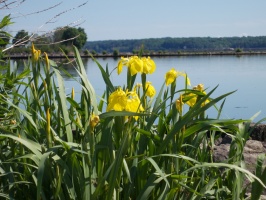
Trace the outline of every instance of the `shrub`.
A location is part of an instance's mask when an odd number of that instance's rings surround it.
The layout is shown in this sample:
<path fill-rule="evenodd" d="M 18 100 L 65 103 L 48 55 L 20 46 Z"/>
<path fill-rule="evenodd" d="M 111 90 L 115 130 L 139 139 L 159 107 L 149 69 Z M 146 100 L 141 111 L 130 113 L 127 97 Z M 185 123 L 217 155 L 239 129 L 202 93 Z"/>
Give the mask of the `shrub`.
<path fill-rule="evenodd" d="M 241 53 L 242 51 L 242 49 L 238 48 L 234 51 L 237 53 Z"/>
<path fill-rule="evenodd" d="M 87 56 L 88 54 L 89 56 L 89 52 L 86 48 L 83 52 L 83 54 Z"/>
<path fill-rule="evenodd" d="M 113 56 L 115 57 L 119 56 L 119 52 L 116 48 L 113 52 Z"/>
<path fill-rule="evenodd" d="M 91 50 L 91 54 L 94 55 L 98 54 L 97 53 L 95 50 Z"/>

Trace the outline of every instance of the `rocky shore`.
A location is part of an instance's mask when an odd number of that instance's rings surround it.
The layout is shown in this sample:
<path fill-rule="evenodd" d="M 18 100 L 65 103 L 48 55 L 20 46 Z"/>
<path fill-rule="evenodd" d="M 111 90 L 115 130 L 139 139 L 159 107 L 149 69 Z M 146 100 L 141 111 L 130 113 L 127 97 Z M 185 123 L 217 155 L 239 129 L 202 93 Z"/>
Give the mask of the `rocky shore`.
<path fill-rule="evenodd" d="M 261 124 L 254 127 L 253 128 L 254 124 L 250 127 L 255 129 L 251 132 L 250 138 L 246 143 L 246 144 L 244 148 L 244 154 L 245 160 L 247 164 L 250 164 L 250 166 L 254 166 L 256 162 L 257 155 L 262 153 L 266 153 L 266 124 Z M 224 136 L 226 137 L 221 138 L 220 137 L 218 141 L 216 141 L 215 151 L 215 160 L 218 161 L 222 161 L 227 159 L 228 158 L 228 154 L 231 142 L 231 138 L 228 136 Z M 254 172 L 253 168 L 248 169 L 252 172 Z M 253 163 L 254 165 L 251 164 Z"/>
<path fill-rule="evenodd" d="M 266 152 L 266 124 L 261 124 L 256 126 L 255 126 L 253 131 L 251 133 L 250 138 L 246 143 L 245 147 L 244 148 L 244 157 L 247 169 L 254 174 L 255 174 L 256 163 L 257 161 L 257 156 L 261 154 L 265 154 Z M 214 156 L 215 162 L 225 161 L 228 157 L 229 149 L 230 149 L 231 139 L 229 136 L 224 136 L 226 137 L 220 138 L 217 140 L 214 149 Z M 261 199 L 266 199 L 266 190 L 264 190 L 263 195 L 262 197 L 261 195 Z M 254 125 L 250 127 L 253 128 Z M 266 163 L 265 161 L 265 165 L 266 167 Z"/>

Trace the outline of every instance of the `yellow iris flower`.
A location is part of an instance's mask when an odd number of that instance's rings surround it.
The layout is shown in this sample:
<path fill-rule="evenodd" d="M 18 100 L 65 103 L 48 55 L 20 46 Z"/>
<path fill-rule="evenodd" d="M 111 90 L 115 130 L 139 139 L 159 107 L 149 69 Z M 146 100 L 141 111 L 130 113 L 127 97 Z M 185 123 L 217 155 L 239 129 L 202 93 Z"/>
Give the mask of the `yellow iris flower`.
<path fill-rule="evenodd" d="M 127 58 L 121 57 L 120 61 L 118 63 L 117 70 L 118 76 L 122 71 L 123 66 L 128 66 L 128 63 L 129 59 Z"/>
<path fill-rule="evenodd" d="M 198 84 L 195 88 L 194 86 L 195 89 L 201 92 L 206 95 L 206 92 L 204 90 L 204 85 L 202 84 Z M 202 106 L 205 105 L 205 104 L 210 102 L 208 98 L 205 102 L 203 102 Z"/>
<path fill-rule="evenodd" d="M 186 78 L 186 81 L 188 85 L 190 85 L 190 81 L 186 74 L 187 73 L 180 72 L 176 70 L 173 67 L 172 69 L 168 71 L 165 75 L 165 82 L 167 86 L 175 81 L 178 76 L 182 76 Z"/>
<path fill-rule="evenodd" d="M 123 110 L 131 112 L 140 112 L 144 111 L 144 109 L 141 104 L 139 97 L 135 91 L 127 92 L 129 91 L 124 92 L 121 88 L 119 88 L 109 96 L 107 108 L 107 111 L 115 110 L 116 111 L 123 111 Z M 133 118 L 138 119 L 137 115 Z"/>
<path fill-rule="evenodd" d="M 40 50 L 36 50 L 33 43 L 32 44 L 32 53 L 33 59 L 34 61 L 38 61 L 39 58 L 41 54 L 41 51 Z"/>
<path fill-rule="evenodd" d="M 128 66 L 130 71 L 131 75 L 132 76 L 138 73 L 138 72 L 142 73 L 143 69 L 143 61 L 137 56 L 131 56 L 129 60 Z"/>
<path fill-rule="evenodd" d="M 182 95 L 181 95 L 183 99 L 183 102 L 187 104 L 188 106 L 192 107 L 196 104 L 198 96 L 197 94 L 191 93 L 186 93 Z M 206 92 L 204 90 L 204 85 L 202 84 L 200 84 L 196 86 L 192 89 L 197 90 L 201 92 L 206 95 Z M 208 98 L 205 102 L 203 102 L 201 106 L 205 106 L 204 105 L 209 102 Z"/>
<path fill-rule="evenodd" d="M 156 94 L 156 90 L 155 90 L 154 86 L 151 85 L 151 82 L 146 82 L 145 88 L 146 90 L 146 95 L 150 97 L 152 97 Z"/>
<path fill-rule="evenodd" d="M 139 112 L 144 111 L 144 109 L 141 104 L 140 100 L 136 92 L 128 92 L 128 95 L 127 104 L 125 108 L 126 111 L 135 112 Z"/>
<path fill-rule="evenodd" d="M 192 93 L 188 93 L 190 94 L 184 94 L 184 99 L 185 103 L 191 107 L 193 107 L 195 104 L 197 100 L 197 95 Z"/>
<path fill-rule="evenodd" d="M 156 67 L 155 62 L 149 57 L 145 58 L 147 57 L 142 57 L 143 65 L 143 73 L 147 74 L 151 74 L 155 71 Z"/>
<path fill-rule="evenodd" d="M 118 75 L 122 72 L 123 68 L 123 66 L 127 66 L 130 71 L 131 75 L 132 76 L 138 73 L 138 72 L 141 73 L 150 74 L 154 72 L 156 68 L 155 62 L 149 57 L 146 58 L 146 57 L 139 58 L 138 56 L 130 56 L 132 57 L 128 58 L 121 57 L 120 61 L 118 63 L 117 67 L 117 71 Z"/>
<path fill-rule="evenodd" d="M 168 71 L 165 75 L 165 79 L 166 85 L 168 85 L 174 82 L 178 75 L 178 73 L 173 67 L 172 69 Z"/>
<path fill-rule="evenodd" d="M 184 105 L 182 95 L 180 95 L 179 99 L 176 100 L 176 109 L 180 112 L 178 113 L 182 113 L 183 107 L 183 103 Z"/>
<path fill-rule="evenodd" d="M 120 88 L 118 89 L 109 96 L 108 102 L 109 102 L 107 107 L 107 111 L 113 110 L 117 111 L 121 111 L 124 110 L 127 103 L 127 97 L 125 92 Z"/>
<path fill-rule="evenodd" d="M 97 116 L 93 114 L 92 114 L 90 118 L 90 126 L 93 128 L 98 124 L 100 120 L 99 116 Z"/>
<path fill-rule="evenodd" d="M 204 88 L 204 85 L 203 84 L 199 84 L 192 89 L 197 90 L 203 92 Z M 207 93 L 205 92 L 204 92 L 205 94 Z"/>

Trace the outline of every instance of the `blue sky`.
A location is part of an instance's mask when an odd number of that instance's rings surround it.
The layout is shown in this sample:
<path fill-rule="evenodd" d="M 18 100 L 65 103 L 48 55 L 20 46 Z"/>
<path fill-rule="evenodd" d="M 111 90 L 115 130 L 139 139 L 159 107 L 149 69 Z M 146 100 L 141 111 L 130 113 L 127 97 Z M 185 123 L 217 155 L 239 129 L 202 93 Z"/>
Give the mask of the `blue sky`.
<path fill-rule="evenodd" d="M 9 29 L 13 34 L 22 29 L 32 33 L 40 34 L 51 31 L 56 28 L 67 25 L 76 25 L 85 29 L 89 41 L 116 39 L 137 39 L 150 38 L 173 37 L 219 37 L 242 36 L 266 36 L 266 0 L 219 0 L 185 0 L 136 0 L 132 1 L 124 0 L 77 0 L 73 1 L 69 0 L 62 1 L 52 0 L 27 0 L 19 6 L 8 9 L 1 10 L 0 17 L 10 13 L 15 23 Z M 47 11 L 29 15 L 28 14 L 41 11 L 57 4 L 61 5 Z M 85 2 L 85 6 L 77 7 Z M 57 17 L 54 17 L 60 13 L 63 13 Z"/>

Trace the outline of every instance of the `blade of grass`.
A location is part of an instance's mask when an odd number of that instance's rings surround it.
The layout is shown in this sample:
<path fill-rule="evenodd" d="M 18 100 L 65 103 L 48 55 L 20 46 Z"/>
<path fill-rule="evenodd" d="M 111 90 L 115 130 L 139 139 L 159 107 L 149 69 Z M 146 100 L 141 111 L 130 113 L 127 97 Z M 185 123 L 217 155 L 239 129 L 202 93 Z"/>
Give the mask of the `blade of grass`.
<path fill-rule="evenodd" d="M 149 199 L 149 196 L 154 188 L 163 180 L 163 177 L 156 178 L 158 177 L 154 174 L 152 174 L 147 181 L 146 185 L 145 186 L 142 191 L 138 194 L 137 200 L 145 200 Z"/>
<path fill-rule="evenodd" d="M 117 185 L 117 181 L 116 181 L 119 176 L 122 166 L 123 159 L 126 152 L 126 150 L 128 147 L 128 140 L 129 134 L 132 134 L 128 131 L 125 132 L 127 133 L 125 133 L 121 143 L 120 145 L 121 145 L 117 152 L 116 157 L 114 161 L 114 165 L 110 174 L 110 177 L 108 182 L 109 188 L 107 194 L 107 199 L 112 199 L 114 193 L 114 189 Z"/>
<path fill-rule="evenodd" d="M 20 108 L 21 107 L 19 107 L 15 105 L 10 101 L 7 99 L 1 94 L 0 93 L 1 98 L 5 99 L 7 103 L 11 106 L 15 108 L 19 111 L 19 113 L 26 117 L 26 119 L 28 119 L 32 126 L 37 130 L 37 127 L 34 121 L 31 116 L 33 115 L 31 114 L 25 110 Z"/>
<path fill-rule="evenodd" d="M 97 65 L 100 70 L 104 81 L 107 87 L 111 93 L 115 91 L 115 88 L 110 80 L 109 75 L 109 73 L 108 75 L 98 61 L 94 58 L 93 59 L 93 60 Z"/>
<path fill-rule="evenodd" d="M 62 77 L 60 73 L 57 69 L 54 69 L 54 71 L 57 77 L 58 85 L 58 96 L 57 101 L 59 105 L 60 109 L 60 111 L 64 120 L 64 125 L 66 130 L 67 140 L 69 142 L 73 142 L 73 137 L 71 125 L 71 121 L 70 121 L 66 98 L 67 98 L 65 92 L 64 82 Z"/>
<path fill-rule="evenodd" d="M 40 144 L 33 141 L 32 140 L 28 140 L 24 138 L 20 138 L 16 136 L 8 134 L 0 134 L 0 138 L 10 138 L 22 144 L 31 151 L 39 158 L 43 155 L 41 154 L 42 148 Z"/>
<path fill-rule="evenodd" d="M 76 58 L 78 64 L 79 70 L 77 70 L 77 72 L 79 75 L 81 79 L 83 84 L 82 84 L 86 89 L 89 93 L 89 97 L 91 101 L 95 115 L 98 115 L 98 109 L 96 95 L 95 91 L 88 79 L 87 76 L 83 63 L 78 50 L 75 46 L 74 49 L 74 51 Z"/>
<path fill-rule="evenodd" d="M 256 171 L 255 175 L 262 180 L 263 183 L 266 184 L 266 168 L 265 165 L 263 170 L 263 165 L 266 158 L 265 154 L 262 154 L 257 157 L 257 160 Z M 263 188 L 262 183 L 261 185 L 258 181 L 254 181 L 252 184 L 251 195 L 251 200 L 255 200 L 259 199 L 261 194 L 262 194 Z"/>
<path fill-rule="evenodd" d="M 38 168 L 37 179 L 37 197 L 36 199 L 38 200 L 45 199 L 44 194 L 42 191 L 42 183 L 44 176 L 45 163 L 46 161 L 49 157 L 49 155 L 53 152 L 47 152 L 43 154 L 40 159 L 40 163 Z"/>

